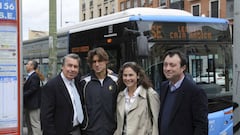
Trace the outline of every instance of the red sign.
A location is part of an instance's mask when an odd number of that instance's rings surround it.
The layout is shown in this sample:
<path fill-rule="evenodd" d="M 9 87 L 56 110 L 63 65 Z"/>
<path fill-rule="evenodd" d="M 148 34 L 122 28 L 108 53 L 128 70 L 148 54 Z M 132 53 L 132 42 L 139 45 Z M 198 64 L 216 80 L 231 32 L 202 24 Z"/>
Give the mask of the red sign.
<path fill-rule="evenodd" d="M 21 68 L 20 66 L 22 61 L 20 52 L 21 46 L 20 48 L 21 36 L 20 25 L 19 0 L 0 0 L 0 134 L 20 135 L 20 116 L 21 108 L 20 104 L 21 100 L 20 101 L 21 81 Z"/>

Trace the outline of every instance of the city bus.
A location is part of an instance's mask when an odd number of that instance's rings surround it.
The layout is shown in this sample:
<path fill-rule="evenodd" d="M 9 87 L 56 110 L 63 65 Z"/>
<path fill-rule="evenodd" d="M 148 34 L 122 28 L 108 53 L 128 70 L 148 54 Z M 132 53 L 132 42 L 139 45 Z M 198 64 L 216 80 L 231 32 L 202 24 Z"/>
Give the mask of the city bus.
<path fill-rule="evenodd" d="M 141 65 L 149 76 L 153 83 L 154 89 L 159 93 L 160 87 L 162 81 L 166 80 L 163 74 L 163 53 L 172 49 L 178 49 L 182 51 L 187 55 L 188 63 L 186 74 L 194 80 L 198 85 L 204 89 L 209 99 L 209 135 L 218 134 L 233 134 L 233 107 L 232 96 L 233 84 L 232 86 L 233 72 L 232 43 L 231 32 L 228 21 L 224 19 L 194 16 L 185 11 L 174 9 L 142 8 L 133 8 L 127 10 L 97 18 L 81 22 L 73 26 L 58 31 L 60 39 L 64 39 L 62 42 L 58 41 L 58 47 L 63 45 L 67 49 L 67 53 L 77 53 L 81 58 L 81 73 L 85 74 L 89 72 L 89 68 L 86 59 L 88 51 L 96 47 L 103 47 L 108 53 L 110 58 L 108 68 L 117 73 L 121 65 L 127 61 L 134 61 Z M 47 55 L 46 60 L 42 63 L 47 63 Z"/>

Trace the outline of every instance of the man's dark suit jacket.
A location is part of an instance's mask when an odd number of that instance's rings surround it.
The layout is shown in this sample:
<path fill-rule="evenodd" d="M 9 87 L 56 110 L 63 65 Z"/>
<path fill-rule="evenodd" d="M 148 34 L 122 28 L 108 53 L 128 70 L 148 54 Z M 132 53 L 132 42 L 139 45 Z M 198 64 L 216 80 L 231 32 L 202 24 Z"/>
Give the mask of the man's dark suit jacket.
<path fill-rule="evenodd" d="M 25 82 L 23 87 L 24 103 L 24 108 L 27 109 L 31 110 L 40 108 L 41 91 L 40 86 L 40 79 L 36 72 L 33 72 L 28 78 Z"/>
<path fill-rule="evenodd" d="M 41 115 L 41 122 L 43 131 L 43 135 L 68 135 L 71 131 L 73 127 L 73 118 L 74 112 L 72 102 L 70 96 L 66 87 L 60 74 L 51 80 L 49 80 L 42 90 Z M 76 80 L 75 85 L 79 91 L 79 87 Z M 82 99 L 82 95 L 80 94 L 79 94 L 81 98 Z M 82 103 L 84 103 L 83 102 L 81 99 Z"/>
<path fill-rule="evenodd" d="M 177 95 L 176 96 L 175 102 L 173 106 L 173 110 L 171 111 L 169 123 L 167 130 L 168 133 L 164 134 L 167 135 L 207 135 L 208 133 L 208 103 L 206 95 L 203 89 L 199 88 L 194 82 L 185 77 L 180 87 L 175 91 Z M 169 81 L 164 81 L 162 85 L 160 92 L 160 96 L 161 106 L 159 120 L 159 131 L 161 130 L 160 127 L 161 116 L 163 109 L 162 111 L 163 106 L 167 106 L 168 105 L 164 104 L 166 95 L 169 88 Z"/>

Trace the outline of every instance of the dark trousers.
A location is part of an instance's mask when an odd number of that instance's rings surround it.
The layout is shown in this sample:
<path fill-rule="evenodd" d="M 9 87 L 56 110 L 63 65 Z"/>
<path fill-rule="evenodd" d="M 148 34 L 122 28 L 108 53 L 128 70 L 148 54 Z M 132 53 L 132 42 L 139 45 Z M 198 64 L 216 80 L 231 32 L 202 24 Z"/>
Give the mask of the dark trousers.
<path fill-rule="evenodd" d="M 71 130 L 70 135 L 81 135 L 81 133 L 80 126 L 76 126 L 78 127 L 74 127 L 72 131 Z"/>

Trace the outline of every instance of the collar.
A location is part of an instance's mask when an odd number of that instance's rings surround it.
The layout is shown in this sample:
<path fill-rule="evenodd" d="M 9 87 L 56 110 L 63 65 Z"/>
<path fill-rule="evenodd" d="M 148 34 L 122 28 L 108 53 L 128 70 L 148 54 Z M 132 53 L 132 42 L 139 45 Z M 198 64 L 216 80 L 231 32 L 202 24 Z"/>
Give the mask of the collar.
<path fill-rule="evenodd" d="M 181 85 L 185 77 L 185 74 L 181 79 L 174 84 L 173 85 L 170 81 L 169 84 L 171 92 L 173 92 L 177 90 Z"/>
<path fill-rule="evenodd" d="M 141 89 L 139 85 L 135 91 L 134 90 L 133 97 L 137 97 L 139 94 Z M 124 94 L 126 98 L 130 98 L 130 96 L 128 94 L 128 88 L 125 88 L 124 90 Z"/>
<path fill-rule="evenodd" d="M 65 84 L 67 83 L 70 84 L 68 83 L 73 83 L 74 85 L 74 79 L 70 80 L 65 77 L 62 71 L 61 74 L 60 74 Z"/>
<path fill-rule="evenodd" d="M 30 72 L 29 71 L 28 76 L 32 75 L 35 71 L 34 70 Z"/>

